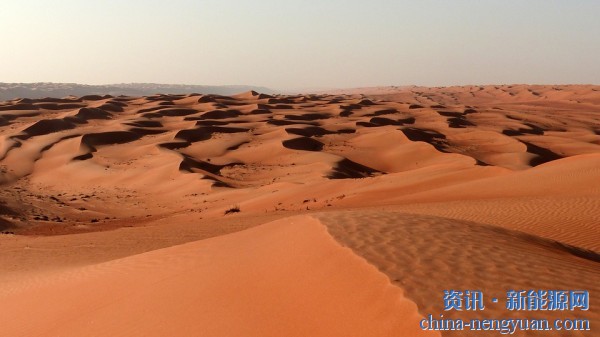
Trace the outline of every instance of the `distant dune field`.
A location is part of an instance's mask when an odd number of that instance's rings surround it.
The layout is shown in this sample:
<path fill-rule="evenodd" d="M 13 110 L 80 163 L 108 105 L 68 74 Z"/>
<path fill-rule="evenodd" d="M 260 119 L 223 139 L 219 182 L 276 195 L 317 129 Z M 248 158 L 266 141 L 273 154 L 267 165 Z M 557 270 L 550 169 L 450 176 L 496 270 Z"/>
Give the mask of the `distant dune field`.
<path fill-rule="evenodd" d="M 251 90 L 257 90 L 266 93 L 271 93 L 272 90 L 264 87 L 243 85 L 228 85 L 218 86 L 196 85 L 163 84 L 147 83 L 130 83 L 99 85 L 87 85 L 72 83 L 42 83 L 0 83 L 0 100 L 10 100 L 16 98 L 38 98 L 94 95 L 151 95 L 159 93 L 166 94 L 197 93 L 201 92 L 203 93 L 228 95 Z"/>
<path fill-rule="evenodd" d="M 21 98 L 0 102 L 0 327 L 0 335 L 28 336 L 472 336 L 467 333 L 422 331 L 418 324 L 427 314 L 442 314 L 442 290 L 449 288 L 479 289 L 498 298 L 509 289 L 586 289 L 594 296 L 600 291 L 600 87 L 579 85 L 500 85 L 432 88 L 415 86 L 348 89 L 315 94 L 275 95 L 250 91 L 239 94 L 157 94 L 149 96 L 114 96 L 99 94 L 60 98 Z M 468 313 L 460 317 L 527 317 L 531 312 L 506 312 L 500 304 L 478 313 Z M 589 320 L 594 330 L 600 323 L 600 312 L 593 307 L 574 316 Z M 547 336 L 589 336 L 585 332 L 555 331 Z M 547 318 L 563 318 L 565 312 L 552 312 Z M 479 331 L 471 335 L 499 335 Z M 515 335 L 538 336 L 535 331 Z"/>

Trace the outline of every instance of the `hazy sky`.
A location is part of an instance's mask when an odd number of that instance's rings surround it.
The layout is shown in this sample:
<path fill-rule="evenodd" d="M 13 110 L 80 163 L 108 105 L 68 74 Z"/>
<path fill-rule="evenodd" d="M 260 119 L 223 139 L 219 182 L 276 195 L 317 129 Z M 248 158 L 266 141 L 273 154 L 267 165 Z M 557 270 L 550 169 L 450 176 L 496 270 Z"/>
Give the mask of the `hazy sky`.
<path fill-rule="evenodd" d="M 0 82 L 74 82 L 92 84 L 143 82 L 197 84 L 249 84 L 266 86 L 277 89 L 346 87 L 407 84 L 430 85 L 525 83 L 600 83 L 600 0 L 415 0 L 411 1 L 393 0 L 303 0 L 219 0 L 0 0 Z"/>

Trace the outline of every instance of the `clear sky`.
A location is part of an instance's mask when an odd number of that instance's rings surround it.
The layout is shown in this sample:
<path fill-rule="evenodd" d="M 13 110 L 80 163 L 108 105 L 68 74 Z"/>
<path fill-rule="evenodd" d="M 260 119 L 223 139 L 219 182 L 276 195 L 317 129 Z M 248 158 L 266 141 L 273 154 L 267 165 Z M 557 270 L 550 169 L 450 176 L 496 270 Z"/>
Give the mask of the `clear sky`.
<path fill-rule="evenodd" d="M 72 82 L 94 84 L 142 82 L 221 85 L 226 84 L 248 84 L 266 86 L 276 89 L 323 88 L 413 84 L 430 86 L 464 84 L 541 83 L 555 84 L 570 83 L 600 84 L 600 0 L 373 0 L 369 1 L 347 0 L 91 0 L 0 0 L 0 82 Z"/>

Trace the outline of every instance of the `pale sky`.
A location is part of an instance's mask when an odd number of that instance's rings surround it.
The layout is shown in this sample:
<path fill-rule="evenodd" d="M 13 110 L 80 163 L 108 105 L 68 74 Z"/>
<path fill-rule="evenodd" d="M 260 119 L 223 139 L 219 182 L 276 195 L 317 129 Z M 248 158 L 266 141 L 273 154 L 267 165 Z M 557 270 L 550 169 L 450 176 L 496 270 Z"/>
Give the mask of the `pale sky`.
<path fill-rule="evenodd" d="M 211 85 L 242 84 L 265 86 L 275 89 L 330 88 L 412 84 L 434 86 L 449 85 L 526 83 L 533 84 L 600 83 L 600 1 L 594 0 L 373 0 L 369 1 L 347 0 L 168 0 L 0 0 L 0 82 L 68 82 L 99 84 L 140 82 Z"/>

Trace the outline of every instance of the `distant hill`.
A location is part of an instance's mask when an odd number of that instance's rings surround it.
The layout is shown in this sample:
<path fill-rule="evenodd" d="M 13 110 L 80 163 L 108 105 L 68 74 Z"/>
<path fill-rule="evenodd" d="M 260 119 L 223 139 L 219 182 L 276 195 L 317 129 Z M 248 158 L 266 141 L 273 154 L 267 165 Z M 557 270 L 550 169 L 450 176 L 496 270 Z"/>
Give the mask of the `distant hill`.
<path fill-rule="evenodd" d="M 214 86 L 166 84 L 142 83 L 99 85 L 87 85 L 71 83 L 0 83 L 0 101 L 20 98 L 65 97 L 71 95 L 75 96 L 94 95 L 111 95 L 116 96 L 120 95 L 135 96 L 151 95 L 159 93 L 166 94 L 184 94 L 195 93 L 229 95 L 254 90 L 263 93 L 270 94 L 275 92 L 271 89 L 263 87 L 240 85 Z"/>

